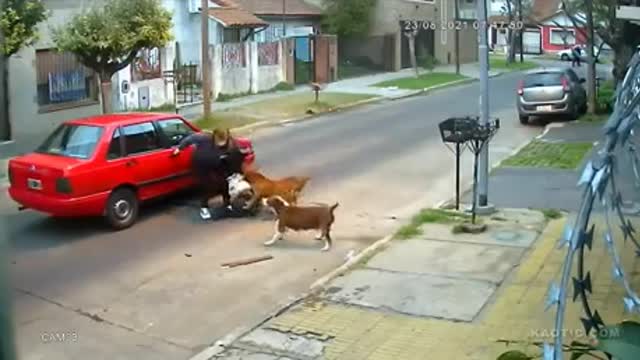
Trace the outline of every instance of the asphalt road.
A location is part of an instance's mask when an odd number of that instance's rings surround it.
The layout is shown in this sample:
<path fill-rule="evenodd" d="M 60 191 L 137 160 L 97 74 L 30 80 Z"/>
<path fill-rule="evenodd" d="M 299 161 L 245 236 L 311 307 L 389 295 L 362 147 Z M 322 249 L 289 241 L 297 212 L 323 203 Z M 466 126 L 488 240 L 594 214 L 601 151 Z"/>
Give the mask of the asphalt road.
<path fill-rule="evenodd" d="M 437 124 L 449 116 L 477 114 L 479 85 L 473 84 L 442 90 L 425 96 L 377 104 L 284 127 L 260 130 L 253 135 L 260 166 L 270 176 L 301 174 L 310 175 L 312 180 L 305 194 L 305 201 L 340 202 L 333 238 L 336 244 L 330 253 L 320 253 L 321 243 L 313 240 L 314 234 L 292 234 L 269 249 L 261 244 L 272 236 L 273 221 L 268 219 L 228 219 L 205 224 L 197 218 L 197 209 L 178 198 L 149 207 L 139 224 L 123 232 L 110 232 L 97 220 L 55 220 L 30 212 L 19 213 L 3 198 L 3 211 L 8 218 L 13 249 L 12 277 L 16 291 L 16 315 L 19 349 L 23 360 L 44 359 L 186 359 L 221 337 L 243 326 L 254 324 L 286 302 L 308 289 L 310 284 L 342 263 L 351 250 L 359 250 L 392 231 L 419 208 L 431 206 L 453 195 L 454 158 L 440 140 Z M 491 145 L 491 162 L 502 159 L 542 131 L 540 126 L 522 126 L 517 122 L 514 93 L 519 74 L 507 74 L 491 80 L 491 113 L 502 120 L 502 128 Z M 272 261 L 226 270 L 220 267 L 223 262 L 266 254 L 274 255 Z M 472 159 L 466 152 L 463 167 L 463 185 L 470 180 Z"/>

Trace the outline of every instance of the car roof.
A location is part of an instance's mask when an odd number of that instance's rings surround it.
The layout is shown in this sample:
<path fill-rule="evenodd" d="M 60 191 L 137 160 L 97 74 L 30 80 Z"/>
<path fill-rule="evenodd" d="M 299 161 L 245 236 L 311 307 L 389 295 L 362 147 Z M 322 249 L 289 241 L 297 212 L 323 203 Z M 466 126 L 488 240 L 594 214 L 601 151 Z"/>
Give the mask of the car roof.
<path fill-rule="evenodd" d="M 151 121 L 169 118 L 172 117 L 176 117 L 177 115 L 166 113 L 147 113 L 138 112 L 134 113 L 122 113 L 99 115 L 82 118 L 66 121 L 67 124 L 107 126 L 120 126 L 145 121 Z"/>
<path fill-rule="evenodd" d="M 556 67 L 547 67 L 545 68 L 538 68 L 533 70 L 529 70 L 529 71 L 524 74 L 526 75 L 532 75 L 544 73 L 562 73 L 567 72 L 568 68 Z"/>

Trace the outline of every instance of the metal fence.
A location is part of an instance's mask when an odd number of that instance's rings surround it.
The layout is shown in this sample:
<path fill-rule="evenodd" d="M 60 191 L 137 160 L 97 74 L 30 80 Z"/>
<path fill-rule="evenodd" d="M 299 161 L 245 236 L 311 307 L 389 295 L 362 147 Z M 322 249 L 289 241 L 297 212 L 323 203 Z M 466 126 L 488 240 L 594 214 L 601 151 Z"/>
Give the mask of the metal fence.
<path fill-rule="evenodd" d="M 636 254 L 640 257 L 640 241 L 622 203 L 631 195 L 623 190 L 621 175 L 626 170 L 626 176 L 633 177 L 632 191 L 637 192 L 640 187 L 640 163 L 636 150 L 634 128 L 640 121 L 640 53 L 636 53 L 631 61 L 624 79 L 617 87 L 614 110 L 604 128 L 604 136 L 599 147 L 585 167 L 577 185 L 584 187 L 581 206 L 574 222 L 567 225 L 560 244 L 567 248 L 560 281 L 550 284 L 546 305 L 547 309 L 555 307 L 555 338 L 553 343 L 543 343 L 544 360 L 558 360 L 563 359 L 564 340 L 563 333 L 568 293 L 573 286 L 573 300 L 580 302 L 584 311 L 583 325 L 587 334 L 600 331 L 605 327 L 605 322 L 591 300 L 592 276 L 584 267 L 594 240 L 595 225 L 591 214 L 596 210 L 604 211 L 604 244 L 612 260 L 612 275 L 622 289 L 623 295 L 620 302 L 628 313 L 640 313 L 640 297 L 636 289 L 632 287 L 622 263 L 619 248 L 630 245 Z M 614 237 L 613 227 L 619 227 L 622 231 L 622 238 Z"/>
<path fill-rule="evenodd" d="M 196 64 L 191 63 L 185 64 L 179 66 L 175 69 L 173 74 L 176 104 L 187 104 L 197 102 L 201 97 L 201 84 L 198 75 L 198 70 L 199 66 Z"/>

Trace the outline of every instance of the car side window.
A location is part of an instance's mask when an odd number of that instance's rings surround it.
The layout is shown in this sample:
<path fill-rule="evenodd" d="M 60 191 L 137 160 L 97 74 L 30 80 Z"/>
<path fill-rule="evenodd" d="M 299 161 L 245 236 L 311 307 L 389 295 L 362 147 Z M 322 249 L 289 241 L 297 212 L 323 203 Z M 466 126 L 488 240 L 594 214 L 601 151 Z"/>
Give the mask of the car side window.
<path fill-rule="evenodd" d="M 177 118 L 175 119 L 170 119 L 160 120 L 156 122 L 158 128 L 167 141 L 169 146 L 177 146 L 181 140 L 190 135 L 194 133 L 194 130 L 181 119 Z"/>
<path fill-rule="evenodd" d="M 160 144 L 159 138 L 152 123 L 150 122 L 143 123 L 126 126 L 122 128 L 123 134 L 125 141 L 125 150 L 127 155 L 131 155 L 148 152 L 160 149 L 162 148 Z"/>
<path fill-rule="evenodd" d="M 107 155 L 107 159 L 110 160 L 121 158 L 124 154 L 122 146 L 122 141 L 121 135 L 120 128 L 117 128 L 114 132 L 110 143 Z"/>

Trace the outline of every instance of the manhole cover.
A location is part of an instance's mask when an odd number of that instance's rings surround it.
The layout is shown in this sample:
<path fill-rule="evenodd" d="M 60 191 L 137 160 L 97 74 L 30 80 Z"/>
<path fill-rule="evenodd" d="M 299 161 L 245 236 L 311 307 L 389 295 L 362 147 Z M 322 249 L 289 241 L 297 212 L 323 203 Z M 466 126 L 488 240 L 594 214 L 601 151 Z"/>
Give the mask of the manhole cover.
<path fill-rule="evenodd" d="M 499 241 L 503 241 L 508 242 L 517 241 L 520 236 L 517 232 L 503 231 L 494 234 L 494 238 Z"/>

